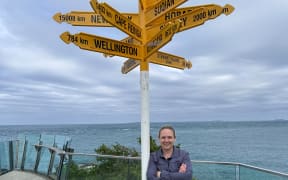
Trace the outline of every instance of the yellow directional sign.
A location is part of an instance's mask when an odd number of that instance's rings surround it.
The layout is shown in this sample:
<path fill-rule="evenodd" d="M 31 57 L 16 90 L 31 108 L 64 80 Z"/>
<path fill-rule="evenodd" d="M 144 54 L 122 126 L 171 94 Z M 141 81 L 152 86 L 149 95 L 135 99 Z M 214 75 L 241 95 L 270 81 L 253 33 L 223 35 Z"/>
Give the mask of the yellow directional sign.
<path fill-rule="evenodd" d="M 181 69 L 183 69 L 182 70 L 186 68 L 190 69 L 192 67 L 192 63 L 191 62 L 186 60 L 182 57 L 177 56 L 159 51 L 155 53 L 149 57 L 149 62 L 156 64 L 162 65 L 174 68 Z M 122 74 L 126 74 L 135 68 L 140 64 L 140 61 L 131 59 L 127 59 L 129 60 L 125 61 L 121 69 Z"/>
<path fill-rule="evenodd" d="M 166 19 L 164 19 L 164 22 L 168 22 L 172 20 L 178 19 L 182 21 L 182 24 L 180 28 L 179 32 L 193 28 L 198 26 L 204 24 L 207 20 L 216 18 L 217 17 L 221 14 L 223 13 L 227 15 L 233 12 L 234 8 L 230 5 L 227 5 L 222 8 L 221 6 L 213 4 L 208 4 L 210 5 L 195 6 L 191 8 L 192 7 L 184 8 L 179 8 L 178 11 L 172 11 L 166 14 Z M 154 25 L 150 27 L 147 28 L 149 33 L 147 35 L 152 34 L 160 30 L 164 27 L 165 27 L 167 23 L 166 24 L 162 24 Z M 155 20 L 156 24 L 160 22 Z"/>
<path fill-rule="evenodd" d="M 147 43 L 145 44 L 144 48 L 145 56 L 146 58 L 153 54 L 155 52 L 170 41 L 175 33 L 179 31 L 181 25 L 181 21 L 174 21 L 176 22 L 171 23 L 173 22 L 170 23 L 166 26 L 157 34 Z"/>
<path fill-rule="evenodd" d="M 140 46 L 122 42 L 102 37 L 84 33 L 80 33 L 78 34 L 72 35 L 68 32 L 65 32 L 60 35 L 60 37 L 64 42 L 68 44 L 71 42 L 78 46 L 82 49 L 99 52 L 124 57 L 136 59 L 140 60 L 144 58 L 142 47 Z"/>
<path fill-rule="evenodd" d="M 145 12 L 145 16 L 147 23 L 147 25 L 151 23 L 162 16 L 163 16 L 169 11 L 177 7 L 187 1 L 188 0 L 163 0 L 159 1 L 146 11 Z"/>
<path fill-rule="evenodd" d="M 140 64 L 140 61 L 139 61 L 132 59 L 127 59 L 129 60 L 125 61 L 121 69 L 122 74 L 126 74 L 135 68 Z"/>
<path fill-rule="evenodd" d="M 98 3 L 97 0 L 92 0 L 90 1 L 93 8 L 94 9 L 98 9 L 98 12 L 102 15 L 105 20 L 125 33 L 126 33 L 132 37 L 140 41 L 142 41 L 142 28 L 138 26 L 138 25 L 134 23 L 128 18 L 124 16 L 120 13 L 107 4 L 105 3 Z"/>
<path fill-rule="evenodd" d="M 177 19 L 181 21 L 182 23 L 179 31 L 197 26 L 198 26 L 204 23 L 207 18 L 207 17 L 202 15 L 207 12 L 205 10 L 204 8 L 198 8 L 193 11 L 185 13 L 177 17 Z M 147 32 L 148 39 L 152 36 L 153 36 L 166 26 L 169 22 L 168 23 L 155 25 L 148 28 L 147 29 L 148 34 Z M 176 18 L 175 19 L 172 20 L 175 20 Z"/>
<path fill-rule="evenodd" d="M 234 10 L 234 7 L 228 4 L 223 7 L 220 6 L 215 4 L 209 4 L 205 5 L 193 6 L 181 8 L 177 8 L 166 13 L 165 16 L 162 16 L 160 17 L 151 24 L 151 23 L 146 25 L 151 25 L 164 24 L 168 22 L 176 19 L 180 16 L 187 13 L 192 12 L 200 8 L 206 8 L 207 10 L 205 16 L 208 16 L 208 19 L 213 19 L 220 15 L 220 14 L 225 13 L 223 14 L 227 15 L 231 14 Z"/>
<path fill-rule="evenodd" d="M 186 60 L 182 57 L 177 56 L 170 54 L 162 52 L 156 52 L 149 57 L 149 61 L 155 64 L 157 64 L 162 65 L 179 69 L 183 69 L 182 70 L 186 68 L 190 69 L 192 67 L 192 63 L 191 62 Z"/>
<path fill-rule="evenodd" d="M 88 26 L 107 27 L 112 27 L 112 25 L 105 20 L 101 15 L 94 12 L 88 12 L 76 11 L 72 11 L 69 13 L 64 14 L 58 13 L 56 13 L 53 17 L 54 20 L 59 23 L 65 22 L 72 25 L 77 26 Z M 122 15 L 129 19 L 133 22 L 137 24 L 139 23 L 139 15 L 134 13 L 123 13 Z"/>

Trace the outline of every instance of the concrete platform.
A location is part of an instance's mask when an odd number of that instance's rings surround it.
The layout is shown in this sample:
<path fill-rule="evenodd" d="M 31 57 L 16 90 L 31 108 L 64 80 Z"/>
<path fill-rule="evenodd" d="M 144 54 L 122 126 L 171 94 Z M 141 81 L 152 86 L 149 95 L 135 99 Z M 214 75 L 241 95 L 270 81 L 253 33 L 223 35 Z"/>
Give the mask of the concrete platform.
<path fill-rule="evenodd" d="M 19 171 L 15 170 L 17 171 L 12 171 L 0 176 L 0 180 L 51 180 L 50 178 L 37 174 L 31 172 L 23 171 Z"/>

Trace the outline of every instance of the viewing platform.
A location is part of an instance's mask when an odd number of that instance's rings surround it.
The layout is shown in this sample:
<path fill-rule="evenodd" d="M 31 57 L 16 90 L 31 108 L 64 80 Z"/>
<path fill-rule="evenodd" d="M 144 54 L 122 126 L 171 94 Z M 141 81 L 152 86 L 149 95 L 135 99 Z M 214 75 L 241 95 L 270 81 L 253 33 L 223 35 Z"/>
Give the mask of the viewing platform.
<path fill-rule="evenodd" d="M 41 135 L 37 137 L 26 137 L 11 141 L 0 142 L 0 180 L 45 180 L 49 179 L 56 180 L 77 180 L 81 179 L 90 180 L 103 180 L 107 179 L 112 180 L 141 180 L 141 157 L 135 157 L 80 153 L 74 153 L 74 150 L 70 147 L 71 141 L 69 137 Z M 288 174 L 278 172 L 249 165 L 240 163 L 230 162 L 200 161 L 192 160 L 193 176 L 193 180 L 288 180 Z"/>
<path fill-rule="evenodd" d="M 51 180 L 51 178 L 46 177 L 46 176 L 35 173 L 24 171 L 14 170 L 12 171 L 2 175 L 1 177 L 0 175 L 0 180 Z"/>

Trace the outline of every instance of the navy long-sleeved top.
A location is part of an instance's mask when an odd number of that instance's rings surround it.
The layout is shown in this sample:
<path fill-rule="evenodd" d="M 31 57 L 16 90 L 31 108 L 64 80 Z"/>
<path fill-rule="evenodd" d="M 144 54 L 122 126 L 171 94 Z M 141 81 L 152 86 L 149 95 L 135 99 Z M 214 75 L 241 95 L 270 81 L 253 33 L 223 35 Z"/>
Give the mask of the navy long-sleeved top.
<path fill-rule="evenodd" d="M 161 149 L 155 152 L 151 153 L 147 172 L 147 179 L 150 180 L 192 180 L 192 164 L 189 155 L 189 153 L 183 150 L 177 149 L 179 148 L 174 147 L 172 156 L 170 158 L 166 159 L 164 157 Z M 181 173 L 180 174 L 179 169 L 182 163 L 186 163 L 186 171 L 185 173 Z M 156 171 L 161 171 L 160 178 L 157 178 L 156 173 L 158 172 Z"/>

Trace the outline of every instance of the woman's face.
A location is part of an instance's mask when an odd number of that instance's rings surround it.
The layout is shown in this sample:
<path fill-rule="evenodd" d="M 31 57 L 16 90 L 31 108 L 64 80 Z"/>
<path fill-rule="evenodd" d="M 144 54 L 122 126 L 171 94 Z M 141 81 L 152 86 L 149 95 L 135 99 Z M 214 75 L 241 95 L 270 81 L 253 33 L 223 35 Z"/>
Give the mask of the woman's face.
<path fill-rule="evenodd" d="M 159 140 L 162 150 L 166 151 L 171 150 L 173 149 L 174 143 L 176 139 L 175 138 L 172 130 L 168 129 L 162 129 L 160 133 Z"/>

